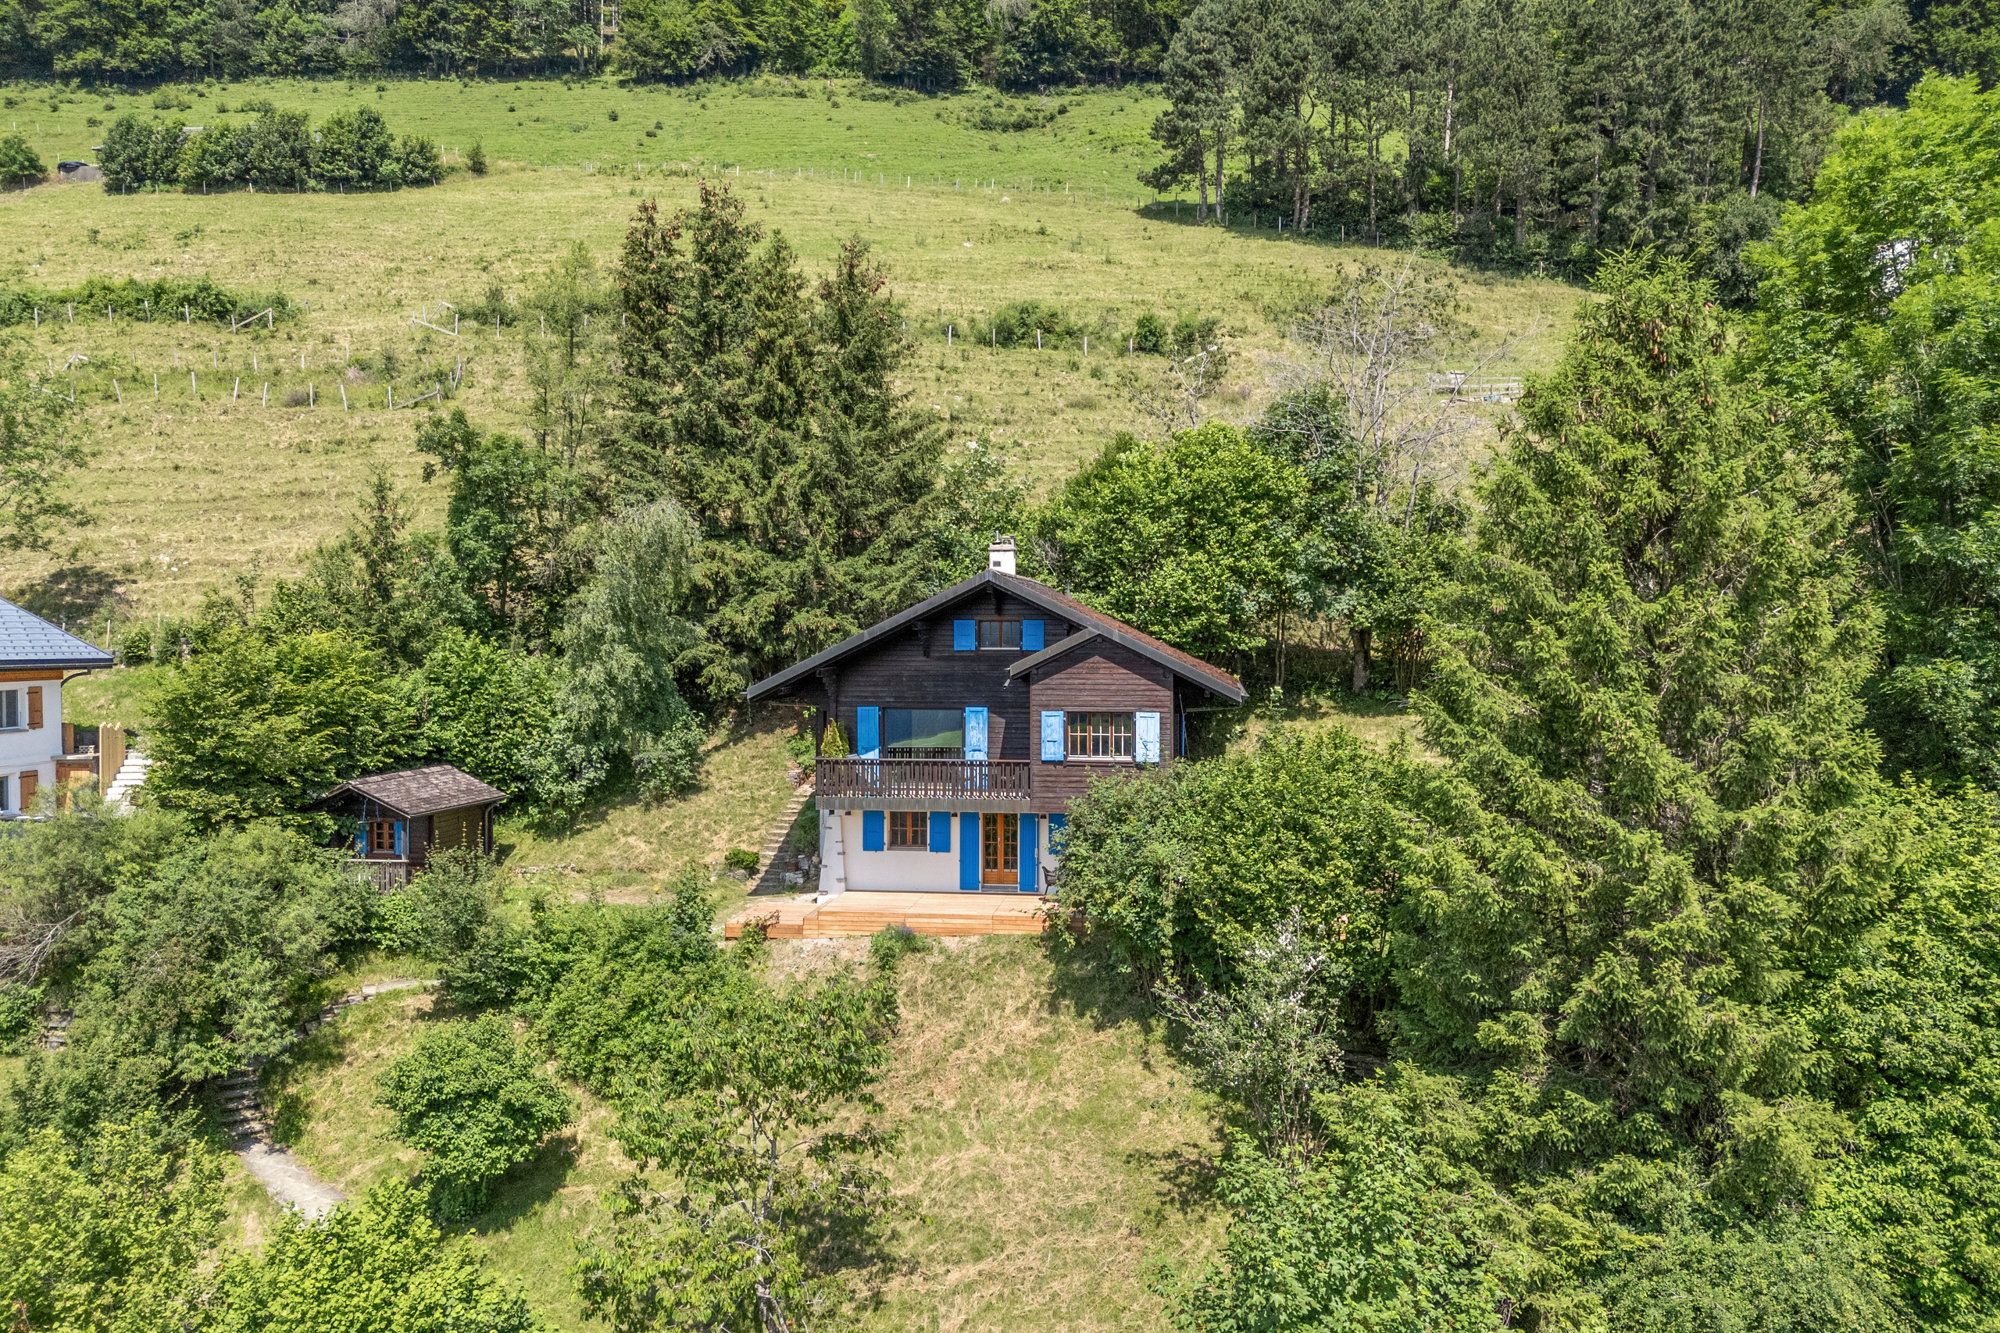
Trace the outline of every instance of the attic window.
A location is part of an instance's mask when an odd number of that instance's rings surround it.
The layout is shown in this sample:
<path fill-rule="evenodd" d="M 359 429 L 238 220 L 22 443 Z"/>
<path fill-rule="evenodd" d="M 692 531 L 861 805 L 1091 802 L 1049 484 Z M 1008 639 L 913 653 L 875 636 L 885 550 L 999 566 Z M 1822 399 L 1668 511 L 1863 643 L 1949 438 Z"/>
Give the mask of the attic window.
<path fill-rule="evenodd" d="M 1022 622 L 1017 619 L 983 619 L 978 622 L 978 647 L 982 650 L 1019 650 L 1021 646 Z"/>

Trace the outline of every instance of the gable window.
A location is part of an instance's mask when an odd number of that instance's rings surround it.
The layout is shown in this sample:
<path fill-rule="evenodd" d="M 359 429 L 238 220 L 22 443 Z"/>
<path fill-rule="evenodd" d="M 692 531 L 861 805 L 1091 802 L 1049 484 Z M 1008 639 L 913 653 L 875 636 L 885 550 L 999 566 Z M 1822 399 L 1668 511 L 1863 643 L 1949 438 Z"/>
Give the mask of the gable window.
<path fill-rule="evenodd" d="M 1131 759 L 1134 755 L 1134 715 L 1130 713 L 1096 712 L 1069 712 L 1066 719 L 1066 745 L 1068 757 L 1076 758 Z"/>
<path fill-rule="evenodd" d="M 929 844 L 929 816 L 927 811 L 888 811 L 887 843 L 888 849 L 927 849 Z"/>
<path fill-rule="evenodd" d="M 894 758 L 959 758 L 963 756 L 964 738 L 964 715 L 961 709 L 909 709 L 889 708 L 882 710 L 886 756 Z"/>
<path fill-rule="evenodd" d="M 24 725 L 21 704 L 21 693 L 18 689 L 0 690 L 0 730 L 15 730 L 22 729 Z"/>
<path fill-rule="evenodd" d="M 393 856 L 396 852 L 396 821 L 390 819 L 379 818 L 369 820 L 366 827 L 367 847 L 367 854 L 373 856 L 378 855 Z"/>
<path fill-rule="evenodd" d="M 977 643 L 980 650 L 1020 650 L 1022 637 L 1022 621 L 1015 619 L 982 619 L 977 622 Z"/>

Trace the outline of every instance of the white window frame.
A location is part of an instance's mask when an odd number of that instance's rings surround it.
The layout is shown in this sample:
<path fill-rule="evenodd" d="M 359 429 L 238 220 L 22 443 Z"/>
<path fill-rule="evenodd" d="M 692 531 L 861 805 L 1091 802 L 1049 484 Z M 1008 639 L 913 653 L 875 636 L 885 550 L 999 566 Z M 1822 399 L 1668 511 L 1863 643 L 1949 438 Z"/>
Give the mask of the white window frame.
<path fill-rule="evenodd" d="M 28 719 L 24 691 L 19 688 L 0 688 L 0 731 L 24 731 L 28 729 Z M 10 723 L 5 720 L 7 708 L 11 704 L 14 721 Z"/>

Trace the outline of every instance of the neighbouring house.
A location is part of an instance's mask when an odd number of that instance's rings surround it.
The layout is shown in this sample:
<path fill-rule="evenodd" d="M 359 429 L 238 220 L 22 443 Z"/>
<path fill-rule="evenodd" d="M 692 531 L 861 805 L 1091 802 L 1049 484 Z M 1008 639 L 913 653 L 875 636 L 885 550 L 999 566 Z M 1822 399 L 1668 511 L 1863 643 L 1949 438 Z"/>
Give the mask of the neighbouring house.
<path fill-rule="evenodd" d="M 113 665 L 113 656 L 10 602 L 0 598 L 0 819 L 13 819 L 36 812 L 40 793 L 52 790 L 60 795 L 70 783 L 93 776 L 99 768 L 95 745 L 79 743 L 75 728 L 63 723 L 62 687 L 76 676 Z"/>
<path fill-rule="evenodd" d="M 811 705 L 817 712 L 815 779 L 822 897 L 855 890 L 1041 893 L 1057 860 L 1069 805 L 1098 779 L 1172 763 L 1186 751 L 1186 716 L 1191 707 L 1242 704 L 1247 694 L 1235 677 L 1017 572 L 1014 542 L 1006 537 L 992 544 L 988 569 L 750 687 L 747 699 Z M 829 721 L 852 743 L 849 755 L 824 753 Z"/>
<path fill-rule="evenodd" d="M 424 868 L 433 852 L 448 848 L 470 848 L 492 853 L 494 812 L 506 794 L 450 765 L 439 764 L 347 780 L 326 794 L 319 802 L 350 828 L 354 857 L 372 871 L 378 885 L 386 889 L 406 883 L 411 874 Z"/>

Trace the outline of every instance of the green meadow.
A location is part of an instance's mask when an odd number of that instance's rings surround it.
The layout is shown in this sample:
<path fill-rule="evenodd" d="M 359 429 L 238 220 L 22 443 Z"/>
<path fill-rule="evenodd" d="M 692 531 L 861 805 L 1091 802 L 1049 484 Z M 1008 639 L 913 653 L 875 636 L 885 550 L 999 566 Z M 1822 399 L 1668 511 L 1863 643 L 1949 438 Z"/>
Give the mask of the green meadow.
<path fill-rule="evenodd" d="M 992 349 L 964 336 L 985 315 L 1014 301 L 1041 300 L 1098 329 L 1129 329 L 1140 313 L 1215 315 L 1232 352 L 1231 375 L 1207 408 L 1226 418 L 1253 414 L 1286 354 L 1286 315 L 1352 265 L 1427 261 L 1252 226 L 1196 227 L 1173 200 L 1155 200 L 1136 180 L 1153 155 L 1146 131 L 1161 102 L 1142 90 L 1071 92 L 1059 98 L 917 97 L 841 82 L 762 79 L 679 90 L 591 84 L 263 82 L 125 95 L 6 86 L 0 124 L 24 132 L 48 160 L 90 157 L 105 124 L 128 110 L 204 124 L 244 118 L 260 100 L 321 115 L 356 103 L 376 104 L 395 131 L 432 135 L 455 167 L 476 141 L 492 163 L 484 177 L 455 169 L 439 187 L 367 195 L 109 194 L 101 186 L 49 184 L 0 196 L 0 282 L 58 289 L 91 277 L 208 276 L 232 289 L 285 292 L 302 312 L 272 330 L 106 319 L 103 312 L 54 310 L 18 332 L 58 393 L 74 391 L 94 456 L 76 484 L 95 521 L 62 549 L 5 572 L 0 591 L 27 593 L 103 631 L 121 618 L 186 608 L 224 577 L 281 574 L 346 521 L 378 469 L 410 488 L 421 514 L 436 507 L 411 445 L 421 397 L 464 371 L 449 400 L 493 429 L 523 425 L 523 333 L 451 318 L 497 284 L 515 297 L 573 241 L 610 266 L 634 206 L 648 196 L 671 208 L 691 202 L 702 179 L 723 180 L 817 268 L 849 237 L 865 237 L 889 271 L 916 349 L 904 387 L 948 424 L 952 442 L 994 449 L 1031 493 L 1044 493 L 1118 430 L 1156 431 L 1166 364 L 1100 336 L 1089 349 Z M 1542 367 L 1578 293 L 1558 283 L 1461 273 L 1466 313 L 1483 347 L 1501 346 L 1495 375 Z"/>

